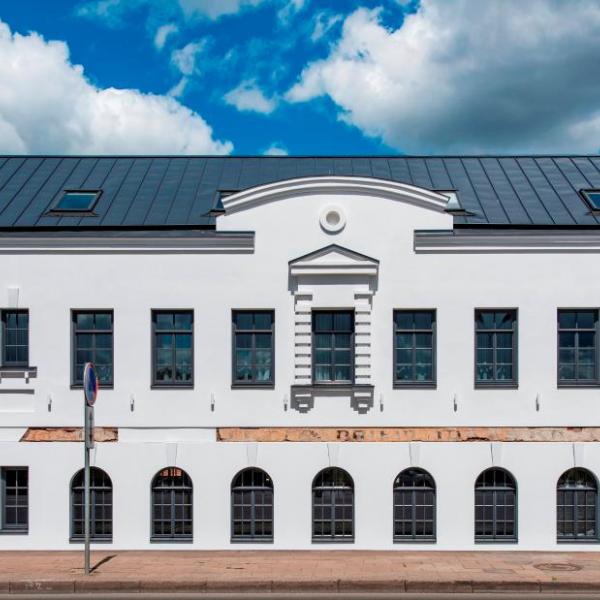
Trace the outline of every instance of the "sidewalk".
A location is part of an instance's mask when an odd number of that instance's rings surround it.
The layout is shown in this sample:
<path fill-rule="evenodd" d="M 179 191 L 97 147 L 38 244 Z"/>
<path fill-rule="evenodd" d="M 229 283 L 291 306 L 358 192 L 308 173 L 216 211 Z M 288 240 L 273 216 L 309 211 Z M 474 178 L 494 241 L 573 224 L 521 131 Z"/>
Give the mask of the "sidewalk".
<path fill-rule="evenodd" d="M 95 591 L 108 592 L 251 592 L 489 592 L 493 591 L 536 592 L 569 591 L 600 592 L 600 552 L 481 552 L 339 551 L 114 551 L 92 552 L 93 573 L 85 578 L 82 567 L 83 553 L 70 551 L 54 552 L 0 552 L 0 593 L 45 592 L 61 593 Z"/>

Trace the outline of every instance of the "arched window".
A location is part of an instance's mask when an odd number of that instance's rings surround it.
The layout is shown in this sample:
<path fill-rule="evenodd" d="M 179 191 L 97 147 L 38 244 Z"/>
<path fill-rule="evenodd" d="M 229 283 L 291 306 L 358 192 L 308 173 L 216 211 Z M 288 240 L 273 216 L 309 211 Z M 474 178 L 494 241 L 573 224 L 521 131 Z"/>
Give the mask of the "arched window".
<path fill-rule="evenodd" d="M 231 485 L 231 541 L 248 541 L 269 542 L 273 540 L 273 483 L 268 474 L 259 468 L 248 468 L 239 472 L 234 478 Z"/>
<path fill-rule="evenodd" d="M 588 470 L 581 468 L 574 468 L 563 473 L 557 484 L 557 539 L 562 542 L 573 541 L 598 541 L 597 521 L 598 517 L 598 488 L 595 476 Z"/>
<path fill-rule="evenodd" d="M 157 541 L 192 541 L 192 529 L 193 494 L 192 481 L 187 473 L 178 467 L 168 467 L 158 472 L 152 481 L 152 526 L 151 539 Z"/>
<path fill-rule="evenodd" d="M 509 472 L 500 468 L 490 468 L 481 473 L 475 482 L 475 542 L 517 542 L 517 489 L 515 480 Z"/>
<path fill-rule="evenodd" d="M 112 541 L 112 482 L 107 473 L 98 467 L 91 467 L 90 472 L 90 536 L 92 540 L 101 541 Z M 82 469 L 75 474 L 71 482 L 71 531 L 70 536 L 72 540 L 83 540 L 85 523 L 84 508 L 84 470 Z"/>
<path fill-rule="evenodd" d="M 430 542 L 436 540 L 436 508 L 435 504 L 436 494 L 435 483 L 432 476 L 426 471 L 415 468 L 409 468 L 401 472 L 394 481 L 393 492 L 394 524 L 394 542 L 421 541 Z"/>
<path fill-rule="evenodd" d="M 351 542 L 354 538 L 354 486 L 351 476 L 341 468 L 326 468 L 318 473 L 313 481 L 312 490 L 312 541 L 343 542 Z"/>

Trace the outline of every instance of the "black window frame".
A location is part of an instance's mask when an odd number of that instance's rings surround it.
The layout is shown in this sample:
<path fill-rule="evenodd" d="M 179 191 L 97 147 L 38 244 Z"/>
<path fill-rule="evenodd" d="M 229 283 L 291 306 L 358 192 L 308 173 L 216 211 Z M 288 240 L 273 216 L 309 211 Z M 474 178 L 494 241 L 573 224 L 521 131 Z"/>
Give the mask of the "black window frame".
<path fill-rule="evenodd" d="M 71 389 L 79 389 L 83 387 L 83 370 L 79 378 L 77 375 L 77 356 L 78 348 L 77 341 L 78 335 L 91 335 L 93 338 L 93 359 L 91 362 L 96 366 L 96 335 L 110 335 L 111 369 L 112 376 L 111 381 L 105 381 L 99 380 L 99 383 L 103 389 L 113 389 L 115 377 L 114 342 L 114 309 L 84 309 L 71 309 Z M 77 324 L 77 316 L 82 314 L 93 315 L 94 323 L 97 314 L 110 315 L 111 329 L 78 329 Z"/>
<path fill-rule="evenodd" d="M 413 467 L 409 467 L 400 472 L 396 477 L 393 484 L 393 543 L 435 543 L 437 539 L 437 507 L 436 503 L 437 497 L 436 483 L 432 475 L 424 469 Z M 410 534 L 403 534 L 397 533 L 397 524 L 401 522 L 410 522 Z M 418 533 L 418 521 L 423 523 L 431 522 L 431 533 Z M 410 511 L 410 520 L 401 518 L 400 512 L 403 507 L 408 507 Z M 403 493 L 408 493 L 410 497 L 410 504 L 401 502 L 399 496 Z M 412 476 L 412 485 L 400 484 L 402 477 Z M 432 519 L 425 518 L 425 510 L 429 506 L 432 510 Z M 422 477 L 424 485 L 419 485 L 413 475 Z M 426 501 L 426 494 L 430 494 L 432 499 L 430 505 Z M 419 508 L 423 508 L 423 518 L 419 518 Z"/>
<path fill-rule="evenodd" d="M 233 309 L 232 312 L 232 381 L 232 388 L 272 389 L 275 385 L 275 309 Z M 237 360 L 237 338 L 238 334 L 246 334 L 252 336 L 252 345 L 250 349 L 252 352 L 252 368 L 253 376 L 255 376 L 256 362 L 256 334 L 271 334 L 271 339 L 270 349 L 271 355 L 271 376 L 269 380 L 259 381 L 257 379 L 240 381 L 236 380 Z M 253 315 L 260 314 L 269 314 L 271 318 L 271 329 L 258 329 L 254 327 L 251 329 L 238 329 L 236 319 L 239 314 Z"/>
<path fill-rule="evenodd" d="M 154 475 L 151 481 L 150 498 L 150 522 L 151 530 L 150 541 L 162 543 L 193 543 L 194 510 L 193 497 L 193 482 L 188 473 L 180 467 L 170 466 L 161 469 Z M 182 485 L 171 485 L 158 486 L 157 481 L 161 478 L 173 479 L 180 476 L 171 472 L 181 471 Z M 177 519 L 175 515 L 177 506 L 183 507 L 189 511 L 190 519 Z M 176 521 L 183 523 L 189 520 L 189 533 L 176 533 L 175 528 Z M 157 533 L 156 526 L 158 521 L 170 523 L 170 533 Z M 156 506 L 168 506 L 166 518 L 157 519 L 155 515 Z M 166 491 L 169 495 L 169 503 L 156 503 L 158 491 Z M 176 495 L 180 491 L 184 501 L 176 503 Z M 161 515 L 165 517 L 164 510 Z"/>
<path fill-rule="evenodd" d="M 2 466 L 0 469 L 0 534 L 20 534 L 24 535 L 29 533 L 29 468 L 26 466 Z M 7 486 L 7 471 L 25 472 L 26 476 L 26 484 L 23 486 L 18 483 L 18 476 L 15 476 L 15 486 Z M 25 513 L 26 517 L 25 521 L 18 521 L 18 515 L 16 514 L 16 521 L 7 525 L 7 509 L 14 509 L 17 514 L 19 508 L 25 508 Z M 7 505 L 7 487 L 15 488 L 15 503 Z M 24 495 L 25 497 L 24 503 L 20 503 L 18 499 Z M 26 491 L 22 492 L 23 488 Z"/>
<path fill-rule="evenodd" d="M 588 206 L 588 207 L 593 214 L 600 214 L 600 202 L 597 206 L 594 200 L 592 200 L 590 196 L 591 194 L 600 196 L 600 188 L 590 188 L 588 189 L 581 189 L 580 194 L 584 199 Z"/>
<path fill-rule="evenodd" d="M 518 389 L 519 381 L 518 335 L 519 312 L 517 308 L 493 307 L 494 308 L 476 308 L 474 312 L 474 385 L 475 389 L 488 389 L 492 388 L 511 389 Z M 497 355 L 497 336 L 500 334 L 512 334 L 512 379 L 498 379 L 496 375 Z M 478 352 L 479 348 L 478 341 L 478 334 L 492 334 L 493 343 L 492 349 L 493 363 L 493 370 L 494 378 L 487 380 L 482 380 L 478 379 Z M 485 313 L 500 313 L 498 312 L 513 313 L 513 325 L 511 329 L 505 329 L 497 327 L 478 329 L 478 318 L 480 314 Z"/>
<path fill-rule="evenodd" d="M 311 543 L 353 543 L 355 539 L 355 488 L 353 479 L 347 471 L 339 467 L 329 467 L 323 469 L 316 474 L 311 484 Z M 345 516 L 340 519 L 336 516 L 336 508 L 345 508 L 350 505 L 345 501 L 339 502 L 338 495 L 351 491 L 351 517 L 349 521 Z M 338 522 L 343 524 L 350 522 L 351 530 L 349 534 L 344 533 L 340 535 L 334 533 Z M 322 524 L 329 522 L 332 532 L 328 535 L 323 533 L 317 534 L 317 522 Z M 332 472 L 332 480 L 338 483 L 330 485 L 318 485 L 319 478 L 323 479 L 328 472 Z M 331 498 L 330 502 L 321 501 L 317 502 L 317 494 L 321 493 L 325 496 L 328 491 Z M 322 518 L 316 519 L 317 507 L 322 508 Z M 325 518 L 323 509 L 330 508 L 330 518 Z M 345 480 L 345 484 L 337 481 L 338 476 Z"/>
<path fill-rule="evenodd" d="M 559 478 L 556 485 L 556 542 L 561 544 L 576 543 L 600 543 L 600 533 L 599 529 L 600 519 L 599 489 L 597 476 L 587 468 L 576 467 L 565 470 Z M 585 524 L 589 522 L 586 509 L 590 506 L 588 502 L 590 494 L 594 498 L 593 517 L 594 534 L 590 535 L 577 536 L 575 532 L 576 525 L 581 522 Z M 589 480 L 584 485 L 568 483 L 569 476 L 573 478 L 579 474 L 583 475 Z M 561 523 L 572 522 L 574 531 L 570 535 L 560 531 Z M 565 497 L 561 498 L 561 494 L 573 493 L 573 505 L 567 505 Z M 572 506 L 572 519 L 567 520 L 564 516 L 566 506 Z M 581 508 L 586 516 L 583 520 L 578 518 L 581 513 Z M 563 507 L 563 519 L 559 518 Z"/>
<path fill-rule="evenodd" d="M 28 369 L 30 361 L 30 342 L 29 338 L 30 322 L 28 309 L 10 308 L 0 309 L 1 329 L 1 338 L 2 346 L 0 360 L 0 367 L 7 369 Z M 20 330 L 25 329 L 26 333 L 26 346 L 27 361 L 14 361 L 8 360 L 6 356 L 7 352 L 7 334 L 9 329 L 16 329 L 17 333 Z M 27 324 L 26 328 L 19 327 L 13 328 L 8 326 L 8 317 L 12 314 L 17 314 L 17 320 L 19 315 L 27 315 Z M 11 344 L 11 346 L 23 346 L 23 344 Z"/>
<path fill-rule="evenodd" d="M 393 310 L 393 378 L 393 387 L 397 389 L 436 389 L 437 385 L 437 310 L 426 308 L 407 308 Z M 416 334 L 427 334 L 431 335 L 432 366 L 432 380 L 419 380 L 414 376 L 416 371 Z M 410 349 L 412 353 L 413 378 L 408 380 L 397 379 L 397 368 L 399 364 L 397 360 L 397 348 L 396 337 L 403 334 L 413 336 L 413 343 Z M 417 313 L 431 313 L 432 317 L 432 324 L 431 328 L 418 328 L 414 326 L 410 329 L 398 327 L 396 318 L 400 313 L 413 315 L 413 324 Z"/>
<path fill-rule="evenodd" d="M 355 384 L 355 356 L 356 352 L 355 343 L 356 317 L 354 309 L 313 309 L 311 316 L 311 377 L 313 386 L 346 386 Z M 350 372 L 350 378 L 346 380 L 337 379 L 317 380 L 316 373 L 317 368 L 316 355 L 317 349 L 315 340 L 317 335 L 331 335 L 335 341 L 336 330 L 332 324 L 332 330 L 316 332 L 316 316 L 324 314 L 328 314 L 332 315 L 332 323 L 336 314 L 347 314 L 351 316 L 351 330 L 345 331 L 337 331 L 337 334 L 350 336 L 350 362 L 349 366 Z M 330 350 L 332 358 L 332 363 L 325 363 L 330 365 L 331 373 L 334 373 L 336 364 L 335 359 L 336 346 L 334 341 Z M 348 349 L 341 348 L 342 352 Z"/>
<path fill-rule="evenodd" d="M 274 539 L 274 489 L 273 480 L 266 471 L 257 467 L 249 467 L 239 471 L 232 480 L 231 485 L 230 519 L 231 523 L 231 530 L 230 539 L 232 543 L 272 543 Z M 250 534 L 236 533 L 236 523 L 248 523 L 251 529 Z M 270 526 L 270 533 L 257 533 L 257 526 L 259 522 L 263 525 L 269 522 Z M 238 502 L 236 494 L 249 494 L 249 502 Z M 250 518 L 244 518 L 244 508 L 250 508 Z M 236 508 L 240 508 L 242 513 L 241 518 L 236 518 Z M 270 507 L 270 518 L 265 516 L 264 509 Z M 251 480 L 248 486 L 244 481 L 247 475 Z M 262 512 L 262 518 L 257 517 L 257 512 Z M 257 477 L 261 479 L 262 483 L 256 481 Z"/>
<path fill-rule="evenodd" d="M 518 487 L 516 478 L 506 469 L 499 467 L 491 467 L 481 472 L 475 480 L 474 491 L 474 543 L 479 544 L 501 543 L 506 544 L 518 544 Z M 488 522 L 491 521 L 493 531 L 491 535 L 477 533 L 478 522 Z M 509 523 L 513 523 L 513 534 L 497 534 L 498 523 Z M 492 505 L 478 503 L 478 493 L 492 493 Z M 513 520 L 507 518 L 499 519 L 499 508 L 503 506 L 505 516 L 508 505 L 513 507 Z M 485 509 L 489 505 L 492 510 L 492 519 L 478 519 L 478 508 L 483 508 L 485 518 Z M 500 485 L 495 483 L 496 474 L 502 474 L 505 480 L 511 480 L 514 485 Z M 484 481 L 487 474 L 494 475 L 494 482 L 492 486 L 479 485 L 480 480 Z M 513 493 L 513 500 L 512 505 L 507 502 L 504 495 L 502 504 L 498 500 L 501 494 L 509 494 Z"/>
<path fill-rule="evenodd" d="M 113 527 L 113 487 L 111 478 L 104 470 L 98 467 L 90 467 L 90 538 L 94 543 L 101 542 L 112 543 Z M 84 502 L 84 469 L 80 469 L 73 476 L 70 483 L 70 542 L 83 542 L 85 538 L 84 527 L 85 523 Z M 80 508 L 82 518 L 76 517 L 76 508 Z M 110 531 L 106 534 L 107 524 Z M 110 514 L 108 519 L 106 513 Z M 81 531 L 78 533 L 79 525 Z M 102 518 L 98 514 L 103 514 Z"/>
<path fill-rule="evenodd" d="M 600 310 L 596 307 L 578 307 L 576 308 L 558 308 L 556 313 L 557 335 L 556 357 L 557 363 L 557 388 L 571 388 L 600 387 Z M 560 344 L 561 333 L 569 333 L 572 332 L 575 334 L 575 341 L 573 346 L 575 361 L 575 370 L 579 363 L 578 355 L 579 345 L 579 333 L 594 333 L 594 377 L 591 379 L 561 379 L 560 374 L 562 363 L 560 359 L 561 343 Z M 569 312 L 578 313 L 582 312 L 594 313 L 595 325 L 593 328 L 584 328 L 576 327 L 572 328 L 560 326 L 560 319 L 561 313 L 571 313 Z"/>
<path fill-rule="evenodd" d="M 61 195 L 47 212 L 48 215 L 59 215 L 72 216 L 97 216 L 94 210 L 102 194 L 102 189 L 65 189 Z M 85 208 L 69 208 L 60 206 L 61 202 L 70 195 L 77 195 L 93 195 L 94 197 Z"/>
<path fill-rule="evenodd" d="M 151 389 L 193 389 L 195 377 L 195 350 L 194 352 L 195 340 L 194 330 L 195 328 L 195 311 L 192 309 L 179 309 L 160 308 L 156 309 L 151 309 L 151 327 L 152 331 L 151 340 Z M 175 381 L 164 382 L 157 380 L 156 376 L 157 364 L 157 355 L 158 347 L 156 341 L 157 335 L 166 334 L 176 335 L 178 333 L 183 334 L 187 334 L 191 336 L 191 355 L 190 359 L 191 373 L 191 377 L 190 381 L 183 381 L 179 382 Z M 156 316 L 160 314 L 191 314 L 191 327 L 190 331 L 173 329 L 158 330 L 156 327 Z M 176 363 L 174 359 L 172 365 L 174 374 L 176 371 Z M 174 344 L 172 348 L 173 353 L 176 347 Z"/>

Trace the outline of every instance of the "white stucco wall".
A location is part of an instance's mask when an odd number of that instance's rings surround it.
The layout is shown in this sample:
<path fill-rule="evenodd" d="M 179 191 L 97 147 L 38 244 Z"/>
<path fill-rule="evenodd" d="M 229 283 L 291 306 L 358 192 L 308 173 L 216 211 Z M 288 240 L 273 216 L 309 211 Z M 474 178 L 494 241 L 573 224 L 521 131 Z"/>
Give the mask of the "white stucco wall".
<path fill-rule="evenodd" d="M 81 444 L 17 442 L 28 426 L 76 426 L 82 422 L 82 391 L 70 389 L 70 309 L 103 308 L 114 309 L 114 389 L 101 390 L 96 412 L 96 425 L 123 427 L 119 443 L 98 445 L 95 461 L 111 475 L 114 487 L 114 548 L 149 547 L 149 487 L 152 476 L 172 458 L 176 443 L 176 464 L 188 471 L 194 483 L 194 543 L 182 547 L 229 548 L 229 485 L 234 474 L 248 463 L 247 445 L 212 441 L 215 427 L 232 426 L 569 426 L 599 425 L 599 389 L 557 389 L 556 312 L 558 307 L 597 307 L 600 303 L 596 253 L 512 253 L 416 254 L 413 248 L 414 230 L 452 229 L 451 215 L 389 198 L 333 192 L 292 197 L 259 205 L 217 219 L 219 231 L 255 231 L 255 253 L 10 252 L 0 255 L 0 307 L 8 306 L 8 287 L 19 287 L 19 306 L 30 310 L 30 364 L 38 367 L 38 377 L 27 384 L 4 378 L 0 383 L 0 465 L 28 465 L 30 470 L 30 530 L 27 536 L 0 536 L 0 548 L 67 548 L 68 543 L 68 483 L 83 461 Z M 346 397 L 317 397 L 312 411 L 284 410 L 294 378 L 294 299 L 289 287 L 289 261 L 334 243 L 380 261 L 371 317 L 371 382 L 375 387 L 375 406 L 364 415 L 354 410 Z M 575 465 L 570 443 L 502 443 L 501 465 L 513 472 L 519 487 L 519 549 L 555 549 L 555 484 L 562 471 Z M 356 534 L 354 548 L 392 548 L 392 480 L 410 461 L 407 443 L 358 443 L 341 445 L 333 455 L 352 476 L 356 487 Z M 432 473 L 438 486 L 438 549 L 473 548 L 473 484 L 477 475 L 492 464 L 490 443 L 421 443 L 418 464 Z M 275 548 L 315 548 L 310 542 L 310 483 L 318 470 L 329 465 L 328 445 L 317 443 L 259 444 L 256 463 L 273 477 L 275 489 Z M 519 388 L 512 390 L 474 390 L 474 308 L 518 308 Z M 435 308 L 437 312 L 437 389 L 393 390 L 392 313 L 396 308 Z M 274 390 L 231 389 L 231 310 L 237 308 L 275 309 L 276 378 Z M 151 390 L 151 308 L 194 309 L 194 390 Z M 313 307 L 337 307 L 349 288 L 324 280 L 318 283 Z M 348 222 L 340 234 L 327 234 L 318 223 L 323 208 L 333 203 L 341 208 Z M 600 447 L 586 443 L 582 465 L 600 475 Z M 17 386 L 35 390 L 32 395 L 9 392 Z M 477 547 L 497 550 L 499 544 Z"/>

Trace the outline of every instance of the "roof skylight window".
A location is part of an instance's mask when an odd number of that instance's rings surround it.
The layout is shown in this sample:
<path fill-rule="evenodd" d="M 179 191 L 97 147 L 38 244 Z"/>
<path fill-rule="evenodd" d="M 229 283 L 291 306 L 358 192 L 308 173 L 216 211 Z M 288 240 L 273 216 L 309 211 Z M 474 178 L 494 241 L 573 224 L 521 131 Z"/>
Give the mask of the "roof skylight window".
<path fill-rule="evenodd" d="M 581 193 L 589 205 L 592 210 L 596 211 L 600 211 L 600 189 L 591 189 L 587 190 L 581 190 Z"/>
<path fill-rule="evenodd" d="M 448 198 L 448 202 L 447 202 L 445 210 L 450 211 L 462 211 L 463 209 L 458 199 L 457 192 L 455 191 L 443 191 L 442 194 Z"/>
<path fill-rule="evenodd" d="M 64 194 L 60 199 L 57 204 L 51 208 L 51 212 L 74 212 L 78 213 L 87 212 L 91 212 L 95 205 L 101 193 L 101 190 L 65 190 Z"/>

